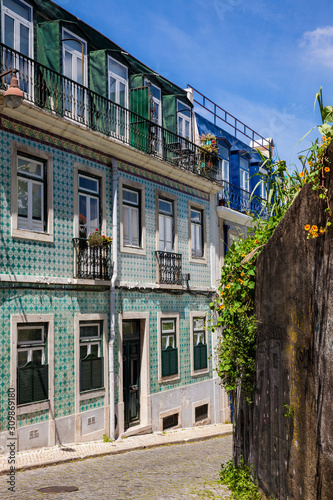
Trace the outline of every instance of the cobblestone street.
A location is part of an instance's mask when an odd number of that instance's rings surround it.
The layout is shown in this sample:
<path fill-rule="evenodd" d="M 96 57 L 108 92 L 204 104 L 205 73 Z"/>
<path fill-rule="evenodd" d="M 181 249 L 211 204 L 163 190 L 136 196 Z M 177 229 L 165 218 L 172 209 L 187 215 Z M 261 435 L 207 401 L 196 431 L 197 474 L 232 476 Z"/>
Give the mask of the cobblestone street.
<path fill-rule="evenodd" d="M 232 435 L 204 441 L 179 445 L 172 445 L 151 449 L 134 451 L 114 456 L 107 456 L 42 468 L 17 472 L 15 493 L 8 491 L 7 476 L 0 476 L 0 500 L 35 500 L 44 499 L 65 500 L 69 499 L 82 500 L 112 499 L 123 500 L 170 500 L 200 498 L 227 498 L 228 495 L 224 487 L 214 484 L 218 477 L 220 466 L 232 457 Z M 65 493 L 49 494 L 37 492 L 39 488 L 64 485 L 79 487 L 78 491 Z"/>

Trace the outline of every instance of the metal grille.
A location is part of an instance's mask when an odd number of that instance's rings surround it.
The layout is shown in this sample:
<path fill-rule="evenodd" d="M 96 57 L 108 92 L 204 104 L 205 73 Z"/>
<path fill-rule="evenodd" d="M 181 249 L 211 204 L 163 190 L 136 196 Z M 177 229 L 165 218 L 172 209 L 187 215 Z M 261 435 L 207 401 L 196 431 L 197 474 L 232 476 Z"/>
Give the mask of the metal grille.
<path fill-rule="evenodd" d="M 267 209 L 265 209 L 263 204 L 264 200 L 256 196 L 251 197 L 251 193 L 244 190 L 234 185 L 224 181 L 222 183 L 222 189 L 219 194 L 219 205 L 223 205 L 228 207 L 239 212 L 246 213 L 248 212 L 259 215 L 259 213 L 263 219 L 267 216 Z"/>
<path fill-rule="evenodd" d="M 14 68 L 19 69 L 19 85 L 24 94 L 24 98 L 35 105 L 56 115 L 61 116 L 127 144 L 136 149 L 165 161 L 177 167 L 216 181 L 218 170 L 218 156 L 208 152 L 186 139 L 169 131 L 150 120 L 128 109 L 121 106 L 51 69 L 23 55 L 0 43 L 0 59 L 2 72 Z M 3 82 L 4 86 L 9 86 L 10 78 L 4 78 Z"/>
<path fill-rule="evenodd" d="M 74 238 L 73 240 L 75 264 L 76 268 L 75 277 L 80 278 L 110 280 L 112 275 L 111 268 L 111 245 L 105 245 L 94 247 L 89 246 L 87 239 L 79 238 Z"/>
<path fill-rule="evenodd" d="M 159 251 L 155 251 L 158 263 L 159 279 L 159 284 L 173 284 L 182 285 L 182 255 L 180 254 L 169 252 Z"/>

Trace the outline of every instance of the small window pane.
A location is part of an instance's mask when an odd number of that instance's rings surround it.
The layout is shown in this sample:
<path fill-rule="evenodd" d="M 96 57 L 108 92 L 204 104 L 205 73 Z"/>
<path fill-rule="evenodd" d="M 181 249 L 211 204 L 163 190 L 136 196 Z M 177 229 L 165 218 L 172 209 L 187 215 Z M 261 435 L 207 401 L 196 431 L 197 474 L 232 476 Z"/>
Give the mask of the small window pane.
<path fill-rule="evenodd" d="M 64 75 L 68 78 L 72 79 L 73 75 L 72 74 L 72 58 L 73 58 L 71 53 L 67 51 L 65 51 L 64 64 Z"/>
<path fill-rule="evenodd" d="M 79 175 L 79 189 L 81 189 L 92 192 L 98 194 L 99 192 L 99 181 L 96 179 L 90 177 L 86 177 L 81 175 Z"/>
<path fill-rule="evenodd" d="M 126 88 L 126 87 L 123 83 L 119 83 L 119 104 L 124 107 L 125 107 Z"/>
<path fill-rule="evenodd" d="M 18 343 L 21 343 L 26 344 L 30 342 L 43 342 L 43 328 L 22 328 L 24 329 L 19 328 L 18 331 Z"/>
<path fill-rule="evenodd" d="M 93 230 L 99 229 L 99 200 L 95 198 L 90 198 L 90 231 L 95 231 Z"/>
<path fill-rule="evenodd" d="M 29 174 L 36 177 L 43 178 L 43 164 L 34 160 L 26 158 L 18 157 L 18 172 Z"/>
<path fill-rule="evenodd" d="M 26 180 L 18 179 L 18 216 L 27 218 L 28 216 L 28 181 Z"/>
<path fill-rule="evenodd" d="M 18 351 L 18 366 L 19 368 L 25 365 L 28 361 L 28 351 L 20 351 L 22 350 Z"/>
<path fill-rule="evenodd" d="M 83 338 L 100 337 L 99 326 L 98 324 L 95 325 L 88 325 L 80 326 L 80 337 Z"/>
<path fill-rule="evenodd" d="M 116 81 L 111 75 L 110 77 L 110 81 L 109 94 L 109 98 L 112 102 L 116 102 Z"/>
<path fill-rule="evenodd" d="M 240 167 L 246 169 L 248 169 L 249 168 L 249 164 L 247 160 L 243 158 L 240 158 Z"/>
<path fill-rule="evenodd" d="M 229 158 L 229 150 L 225 147 L 220 145 L 219 148 L 219 155 L 224 159 L 228 160 Z"/>
<path fill-rule="evenodd" d="M 131 218 L 131 225 L 132 245 L 135 246 L 139 246 L 140 242 L 139 229 L 139 210 L 136 208 L 131 208 L 131 213 L 132 211 Z"/>
<path fill-rule="evenodd" d="M 28 56 L 29 56 L 29 29 L 21 24 L 20 25 L 20 51 L 23 55 Z"/>
<path fill-rule="evenodd" d="M 34 220 L 42 220 L 42 213 L 43 191 L 43 186 L 40 184 L 34 183 L 33 182 L 32 187 L 33 207 L 32 216 Z"/>
<path fill-rule="evenodd" d="M 194 222 L 201 223 L 201 212 L 193 210 L 191 210 L 191 221 Z"/>
<path fill-rule="evenodd" d="M 92 345 L 91 346 L 91 354 L 92 354 L 97 357 L 99 356 L 98 349 L 98 345 L 94 344 Z"/>
<path fill-rule="evenodd" d="M 109 70 L 118 76 L 124 79 L 127 79 L 127 68 L 122 65 L 113 59 L 109 58 Z"/>
<path fill-rule="evenodd" d="M 3 0 L 3 5 L 23 18 L 28 21 L 31 21 L 31 8 L 24 4 L 18 0 Z"/>
<path fill-rule="evenodd" d="M 123 201 L 134 205 L 138 205 L 139 203 L 139 196 L 138 192 L 125 189 L 123 191 Z"/>
<path fill-rule="evenodd" d="M 35 350 L 35 348 L 32 352 L 32 359 L 33 363 L 40 365 L 42 364 L 42 355 L 43 351 L 41 349 Z"/>
<path fill-rule="evenodd" d="M 164 213 L 170 215 L 172 215 L 173 211 L 173 203 L 162 199 L 159 199 L 159 212 Z"/>
<path fill-rule="evenodd" d="M 162 320 L 162 332 L 174 332 L 175 330 L 175 321 L 173 320 L 168 320 L 166 321 Z"/>
<path fill-rule="evenodd" d="M 161 100 L 161 90 L 159 88 L 152 84 L 150 84 L 150 91 L 153 96 L 154 97 L 158 100 Z M 145 83 L 146 87 L 148 84 L 147 80 Z"/>
<path fill-rule="evenodd" d="M 10 17 L 6 15 L 5 16 L 5 36 L 4 40 L 6 45 L 11 48 L 14 49 L 14 20 Z"/>
<path fill-rule="evenodd" d="M 181 113 L 185 116 L 189 118 L 191 117 L 191 112 L 190 108 L 183 103 L 179 101 L 177 101 L 177 112 Z"/>
<path fill-rule="evenodd" d="M 194 330 L 203 330 L 204 328 L 204 318 L 194 318 Z"/>
<path fill-rule="evenodd" d="M 86 345 L 81 345 L 80 348 L 80 359 L 82 359 L 86 357 L 87 356 L 87 352 L 88 346 Z"/>

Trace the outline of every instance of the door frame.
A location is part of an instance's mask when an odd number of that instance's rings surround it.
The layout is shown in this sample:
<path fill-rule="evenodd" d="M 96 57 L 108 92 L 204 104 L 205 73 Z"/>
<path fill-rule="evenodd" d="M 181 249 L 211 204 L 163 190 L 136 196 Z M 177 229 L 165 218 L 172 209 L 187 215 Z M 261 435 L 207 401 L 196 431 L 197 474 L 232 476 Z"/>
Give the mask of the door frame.
<path fill-rule="evenodd" d="M 118 365 L 119 369 L 118 376 L 118 385 L 119 397 L 118 402 L 118 435 L 124 433 L 125 420 L 124 416 L 125 406 L 123 398 L 123 384 L 124 380 L 123 369 L 123 321 L 130 320 L 140 320 L 140 423 L 135 427 L 139 428 L 151 424 L 151 408 L 150 385 L 150 371 L 149 348 L 149 312 L 124 312 L 118 314 L 119 336 Z"/>

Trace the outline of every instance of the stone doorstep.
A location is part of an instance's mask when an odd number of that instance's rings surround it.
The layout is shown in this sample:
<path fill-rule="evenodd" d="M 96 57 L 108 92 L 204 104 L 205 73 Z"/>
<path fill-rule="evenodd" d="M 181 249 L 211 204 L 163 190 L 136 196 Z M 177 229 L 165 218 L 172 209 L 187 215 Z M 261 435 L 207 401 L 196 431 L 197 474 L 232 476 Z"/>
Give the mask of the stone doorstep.
<path fill-rule="evenodd" d="M 118 439 L 123 439 L 124 437 L 128 437 L 140 435 L 151 434 L 152 432 L 152 425 L 148 425 L 144 426 L 137 425 L 130 428 L 126 431 L 120 435 Z"/>
<path fill-rule="evenodd" d="M 183 444 L 191 442 L 201 441 L 232 434 L 232 425 L 228 424 L 215 424 L 215 425 L 174 430 L 170 430 L 163 435 L 161 432 L 148 434 L 150 435 L 139 434 L 133 435 L 127 440 L 128 436 L 124 435 L 125 439 L 120 439 L 112 443 L 94 442 L 88 442 L 75 444 L 64 446 L 64 449 L 57 447 L 39 449 L 20 452 L 15 465 L 15 470 L 38 468 L 42 466 L 46 466 L 101 456 L 116 454 L 142 449 L 148 449 L 173 444 Z M 7 464 L 7 457 L 0 457 L 0 466 L 6 467 L 0 470 L 0 475 L 6 474 L 11 470 Z M 73 455 L 69 455 L 65 456 L 66 448 L 73 448 Z M 143 429 L 150 426 L 142 426 Z M 18 462 L 21 457 L 21 463 Z"/>

